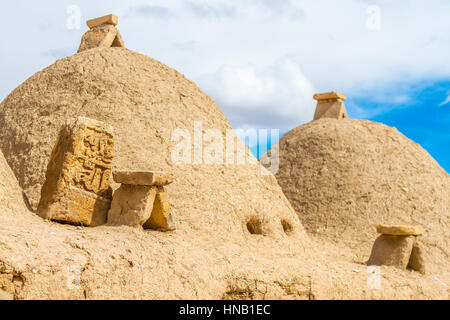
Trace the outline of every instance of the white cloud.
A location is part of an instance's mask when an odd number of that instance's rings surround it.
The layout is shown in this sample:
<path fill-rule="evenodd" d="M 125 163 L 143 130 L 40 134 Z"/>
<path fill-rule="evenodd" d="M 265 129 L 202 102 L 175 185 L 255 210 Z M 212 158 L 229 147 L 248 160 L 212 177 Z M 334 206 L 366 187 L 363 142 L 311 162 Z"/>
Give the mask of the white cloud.
<path fill-rule="evenodd" d="M 207 93 L 216 98 L 217 102 L 231 117 L 230 121 L 246 126 L 251 126 L 255 124 L 283 129 L 311 120 L 314 112 L 314 102 L 312 98 L 315 92 L 312 85 L 302 72 L 298 64 L 293 61 L 287 59 L 262 68 L 253 65 L 235 66 L 224 66 L 216 72 L 199 77 L 199 84 Z"/>
<path fill-rule="evenodd" d="M 389 103 L 408 104 L 410 95 L 407 89 L 397 93 L 396 88 L 408 88 L 402 84 L 433 79 L 450 79 L 450 26 L 448 22 L 449 0 L 409 1 L 323 0 L 310 1 L 296 0 L 170 0 L 93 1 L 81 0 L 54 0 L 28 1 L 3 2 L 0 18 L 4 25 L 15 25 L 12 29 L 0 28 L 1 43 L 0 58 L 0 99 L 35 72 L 53 62 L 55 58 L 70 52 L 75 53 L 85 29 L 84 20 L 112 12 L 119 15 L 119 27 L 128 48 L 151 56 L 180 71 L 195 81 L 217 100 L 234 126 L 279 127 L 289 129 L 311 119 L 311 113 L 315 104 L 309 92 L 314 89 L 319 92 L 334 90 L 344 92 L 349 98 L 358 97 L 360 108 L 364 109 L 363 100 L 376 100 L 378 104 Z M 67 6 L 77 4 L 81 10 L 83 22 L 80 30 L 66 29 Z M 368 7 L 375 4 L 380 8 L 380 30 L 368 28 Z M 372 113 L 362 110 L 361 114 Z"/>

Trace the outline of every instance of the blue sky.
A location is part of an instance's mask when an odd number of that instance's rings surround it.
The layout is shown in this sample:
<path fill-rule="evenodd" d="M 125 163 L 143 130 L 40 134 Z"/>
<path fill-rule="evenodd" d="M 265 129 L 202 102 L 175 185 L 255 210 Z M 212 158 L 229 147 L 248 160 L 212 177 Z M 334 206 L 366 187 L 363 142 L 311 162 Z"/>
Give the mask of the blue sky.
<path fill-rule="evenodd" d="M 429 152 L 447 172 L 450 172 L 450 99 L 448 98 L 450 93 L 450 80 L 441 80 L 441 81 L 421 83 L 423 82 L 413 83 L 409 91 L 413 99 L 401 107 L 394 107 L 385 112 L 379 114 L 367 119 L 384 123 L 390 126 L 395 127 L 406 136 L 419 144 Z M 367 108 L 376 108 L 381 107 L 376 103 L 365 102 L 356 100 L 357 104 L 363 105 Z"/>
<path fill-rule="evenodd" d="M 450 76 L 450 24 L 448 19 L 450 1 L 446 0 L 339 0 L 120 0 L 60 0 L 16 0 L 0 3 L 0 18 L 4 27 L 0 30 L 0 100 L 31 75 L 61 58 L 75 53 L 83 33 L 87 31 L 85 20 L 111 13 L 119 15 L 119 28 L 129 49 L 144 53 L 178 70 L 194 81 L 216 101 L 235 128 L 278 129 L 283 133 L 311 120 L 315 109 L 314 92 L 338 91 L 347 95 L 347 109 L 351 117 L 378 121 L 397 128 L 404 134 L 423 146 L 446 170 L 450 171 L 449 137 L 450 114 Z"/>

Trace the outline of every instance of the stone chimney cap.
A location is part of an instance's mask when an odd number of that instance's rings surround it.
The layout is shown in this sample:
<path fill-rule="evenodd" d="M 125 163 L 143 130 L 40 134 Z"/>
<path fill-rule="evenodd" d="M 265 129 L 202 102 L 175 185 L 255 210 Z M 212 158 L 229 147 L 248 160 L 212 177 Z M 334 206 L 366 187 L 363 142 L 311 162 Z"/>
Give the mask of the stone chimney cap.
<path fill-rule="evenodd" d="M 314 99 L 318 101 L 325 100 L 336 100 L 340 99 L 340 100 L 344 101 L 348 98 L 343 94 L 335 92 L 328 92 L 326 93 L 322 93 L 316 94 L 314 95 Z"/>
<path fill-rule="evenodd" d="M 88 27 L 91 29 L 98 26 L 105 24 L 109 24 L 115 26 L 118 24 L 118 16 L 117 16 L 113 14 L 110 14 L 105 16 L 89 20 L 87 22 Z"/>
<path fill-rule="evenodd" d="M 116 183 L 131 185 L 150 186 L 161 186 L 161 187 L 169 185 L 174 182 L 174 178 L 172 175 L 162 172 L 148 171 L 126 170 L 124 171 L 119 171 L 113 172 L 113 178 Z"/>
<path fill-rule="evenodd" d="M 405 236 L 422 236 L 425 232 L 424 228 L 421 226 L 398 225 L 387 225 L 381 224 L 377 226 L 377 232 L 384 235 Z"/>

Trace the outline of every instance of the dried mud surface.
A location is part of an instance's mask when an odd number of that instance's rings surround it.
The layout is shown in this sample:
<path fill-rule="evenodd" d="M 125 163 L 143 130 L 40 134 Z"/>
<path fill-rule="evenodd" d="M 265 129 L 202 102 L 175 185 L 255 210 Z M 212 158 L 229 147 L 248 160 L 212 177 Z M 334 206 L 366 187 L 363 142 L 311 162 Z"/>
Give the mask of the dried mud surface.
<path fill-rule="evenodd" d="M 4 200 L 0 201 L 0 289 L 13 294 L 16 299 L 386 299 L 448 299 L 447 287 L 433 276 L 381 267 L 381 288 L 374 288 L 367 284 L 371 276 L 361 257 L 352 248 L 307 235 L 298 216 L 284 195 L 274 176 L 261 174 L 265 171 L 258 163 L 245 165 L 181 165 L 172 163 L 170 151 L 177 142 L 171 139 L 172 131 L 177 128 L 193 131 L 194 121 L 202 121 L 204 129 L 218 129 L 224 134 L 230 125 L 214 101 L 181 74 L 152 59 L 123 48 L 89 50 L 61 60 L 30 78 L 10 94 L 0 106 L 0 146 L 7 161 L 18 181 L 14 178 L 0 152 L 0 194 Z M 83 116 L 110 123 L 115 130 L 115 155 L 113 165 L 116 170 L 130 169 L 163 171 L 175 175 L 175 182 L 166 188 L 178 230 L 174 232 L 145 231 L 137 228 L 104 226 L 93 228 L 80 228 L 43 220 L 25 206 L 19 185 L 24 189 L 34 207 L 38 202 L 48 160 L 61 125 L 68 119 Z"/>

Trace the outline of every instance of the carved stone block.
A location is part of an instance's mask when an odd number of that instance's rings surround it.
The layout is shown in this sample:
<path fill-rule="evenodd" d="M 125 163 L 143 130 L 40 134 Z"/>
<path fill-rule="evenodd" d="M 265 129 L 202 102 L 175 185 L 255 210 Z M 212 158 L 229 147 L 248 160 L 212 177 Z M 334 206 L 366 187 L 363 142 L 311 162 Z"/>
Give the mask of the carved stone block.
<path fill-rule="evenodd" d="M 110 185 L 111 168 L 114 144 L 112 127 L 96 120 L 80 117 L 74 121 L 66 123 L 60 131 L 57 142 L 52 152 L 46 175 L 46 180 L 41 191 L 41 197 L 38 209 L 39 215 L 44 218 L 77 225 L 94 226 L 106 223 L 107 213 L 110 207 L 112 192 Z"/>

